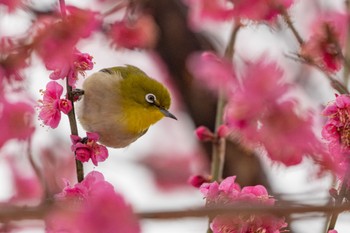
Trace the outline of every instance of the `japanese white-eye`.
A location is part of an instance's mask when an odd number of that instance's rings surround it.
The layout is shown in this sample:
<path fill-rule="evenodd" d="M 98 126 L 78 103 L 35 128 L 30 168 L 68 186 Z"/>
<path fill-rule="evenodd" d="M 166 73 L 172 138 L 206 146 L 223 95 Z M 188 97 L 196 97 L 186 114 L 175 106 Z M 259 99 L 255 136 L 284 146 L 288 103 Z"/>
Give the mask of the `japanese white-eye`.
<path fill-rule="evenodd" d="M 127 64 L 124 68 L 121 66 L 103 69 L 86 78 L 83 84 L 83 88 L 84 94 L 77 112 L 78 118 L 84 129 L 90 132 L 98 133 L 100 137 L 99 141 L 106 146 L 117 148 L 125 147 L 136 140 L 147 132 L 148 128 L 165 116 L 175 119 L 177 118 L 168 111 L 171 103 L 171 98 L 167 88 L 157 81 L 151 78 L 138 68 Z"/>

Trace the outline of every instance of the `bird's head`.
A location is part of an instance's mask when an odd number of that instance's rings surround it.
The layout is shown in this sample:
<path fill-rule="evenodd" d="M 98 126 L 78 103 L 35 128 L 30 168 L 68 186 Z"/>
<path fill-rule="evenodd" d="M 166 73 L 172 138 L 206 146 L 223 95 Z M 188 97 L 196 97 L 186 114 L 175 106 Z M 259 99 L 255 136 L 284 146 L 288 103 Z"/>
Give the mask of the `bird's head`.
<path fill-rule="evenodd" d="M 129 65 L 125 67 L 118 67 L 112 68 L 114 72 L 119 73 L 122 78 L 119 84 L 120 97 L 120 104 L 122 107 L 129 125 L 138 130 L 140 129 L 145 130 L 151 125 L 155 123 L 164 117 L 176 118 L 173 114 L 168 111 L 171 103 L 171 97 L 166 87 L 157 81 L 149 77 L 142 71 L 136 67 Z"/>

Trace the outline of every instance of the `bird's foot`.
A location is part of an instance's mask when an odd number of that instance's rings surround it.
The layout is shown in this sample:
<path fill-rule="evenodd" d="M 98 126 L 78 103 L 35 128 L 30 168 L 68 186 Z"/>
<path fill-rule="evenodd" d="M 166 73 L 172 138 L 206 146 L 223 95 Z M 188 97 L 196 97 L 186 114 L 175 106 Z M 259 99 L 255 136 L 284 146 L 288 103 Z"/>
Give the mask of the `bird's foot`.
<path fill-rule="evenodd" d="M 73 89 L 72 92 L 73 100 L 75 101 L 79 101 L 82 97 L 84 94 L 84 90 L 80 89 Z"/>
<path fill-rule="evenodd" d="M 88 137 L 83 137 L 80 141 L 81 143 L 86 144 L 87 144 L 88 140 Z"/>

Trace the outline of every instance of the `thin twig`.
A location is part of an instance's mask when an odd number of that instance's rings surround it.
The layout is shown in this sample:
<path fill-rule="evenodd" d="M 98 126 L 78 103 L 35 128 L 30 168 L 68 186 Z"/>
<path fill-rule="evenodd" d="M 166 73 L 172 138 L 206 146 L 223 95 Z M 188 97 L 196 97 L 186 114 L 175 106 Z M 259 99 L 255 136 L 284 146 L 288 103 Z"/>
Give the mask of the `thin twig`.
<path fill-rule="evenodd" d="M 349 164 L 343 180 L 340 186 L 340 189 L 338 194 L 334 202 L 334 206 L 340 206 L 347 195 L 348 191 L 348 184 L 350 172 Z M 338 218 L 339 212 L 334 212 L 336 213 L 332 213 L 329 222 L 328 227 L 328 231 L 334 229 Z"/>
<path fill-rule="evenodd" d="M 298 31 L 296 29 L 293 23 L 287 10 L 283 8 L 282 10 L 281 8 L 283 18 L 285 21 L 287 25 L 292 32 L 299 44 L 301 47 L 304 43 L 304 42 Z"/>
<path fill-rule="evenodd" d="M 74 96 L 72 92 L 72 88 L 68 83 L 68 79 L 66 79 L 67 97 L 71 102 L 72 104 L 72 110 L 68 113 L 69 123 L 70 123 L 71 135 L 78 135 L 78 131 L 76 119 L 75 115 L 74 100 Z M 79 182 L 83 181 L 84 177 L 84 173 L 83 166 L 82 162 L 77 159 L 75 159 L 76 164 L 76 168 L 77 178 L 78 182 Z"/>

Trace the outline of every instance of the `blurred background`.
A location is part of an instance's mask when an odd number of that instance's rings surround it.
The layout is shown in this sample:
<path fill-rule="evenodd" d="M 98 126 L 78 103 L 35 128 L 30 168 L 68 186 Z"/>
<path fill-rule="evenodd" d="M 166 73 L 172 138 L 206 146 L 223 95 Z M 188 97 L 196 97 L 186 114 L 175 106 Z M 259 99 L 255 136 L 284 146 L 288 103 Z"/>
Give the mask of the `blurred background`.
<path fill-rule="evenodd" d="M 143 70 L 150 76 L 166 84 L 170 89 L 174 100 L 170 110 L 177 116 L 178 120 L 164 119 L 150 128 L 147 134 L 125 149 L 109 149 L 109 159 L 96 167 L 91 163 L 84 164 L 85 174 L 93 170 L 102 172 L 105 176 L 133 207 L 136 212 L 164 210 L 178 210 L 203 206 L 205 202 L 199 190 L 188 184 L 188 178 L 192 175 L 209 175 L 211 144 L 198 142 L 194 133 L 196 127 L 203 125 L 213 129 L 215 120 L 216 96 L 199 83 L 191 76 L 186 67 L 186 58 L 195 51 L 214 50 L 222 54 L 233 26 L 229 23 L 206 22 L 194 31 L 190 29 L 187 17 L 188 10 L 182 0 L 137 0 L 131 1 L 138 9 L 151 15 L 156 26 L 156 38 L 152 47 L 145 50 L 117 48 L 100 32 L 96 32 L 90 37 L 79 42 L 78 49 L 93 56 L 94 66 L 93 70 L 85 72 L 89 75 L 103 68 L 127 64 L 135 65 Z M 228 142 L 224 176 L 236 175 L 240 186 L 263 184 L 272 195 L 289 200 L 312 204 L 323 204 L 328 202 L 328 191 L 332 183 L 332 177 L 328 175 L 318 177 L 311 161 L 305 159 L 302 164 L 288 168 L 282 165 L 272 163 L 261 151 L 249 152 L 234 142 Z M 295 54 L 298 50 L 298 44 L 281 18 L 273 28 L 263 25 L 250 24 L 239 32 L 235 48 L 235 56 L 243 60 L 257 58 L 264 54 L 277 61 L 286 71 L 286 79 L 295 86 L 295 96 L 303 106 L 319 112 L 326 103 L 334 98 L 334 92 L 324 76 L 314 69 L 290 59 L 287 55 Z M 68 119 L 64 114 L 59 127 L 53 131 L 38 120 L 32 146 L 35 162 L 43 169 L 54 190 L 64 186 L 63 178 L 74 181 L 74 165 L 73 156 L 70 150 L 69 125 Z M 9 36 L 20 37 L 28 31 L 33 19 L 39 15 L 49 14 L 57 10 L 57 1 L 51 0 L 28 1 L 29 8 L 20 8 L 8 14 L 6 7 L 0 7 L 0 37 Z M 15 142 L 9 142 L 0 150 L 0 201 L 5 201 L 13 197 L 15 190 L 12 169 L 17 169 L 30 176 L 34 175 L 25 156 L 26 148 Z M 302 35 L 307 38 L 311 22 L 321 11 L 332 10 L 344 11 L 344 0 L 298 0 L 290 10 L 293 22 Z M 188 218 L 172 220 L 142 220 L 142 233 L 178 232 L 187 233 L 207 232 L 207 220 L 200 218 Z M 25 82 L 21 84 L 29 90 L 32 101 L 36 101 L 42 98 L 39 90 L 45 89 L 50 73 L 40 59 L 33 54 L 30 65 L 25 69 L 23 75 Z M 313 214 L 309 216 L 293 216 L 296 220 L 291 223 L 291 232 L 322 232 L 326 218 Z M 114 7 L 118 1 L 109 0 L 99 1 L 88 0 L 82 1 L 66 0 L 66 4 L 96 11 L 106 12 Z M 342 214 L 337 224 L 338 233 L 346 233 L 350 227 L 349 214 Z M 22 229 L 17 232 L 44 232 L 35 224 L 30 224 L 30 229 Z M 112 21 L 123 17 L 122 11 L 110 15 L 106 20 Z M 85 135 L 84 131 L 79 125 L 79 132 L 81 136 Z M 76 86 L 81 87 L 82 77 Z"/>

